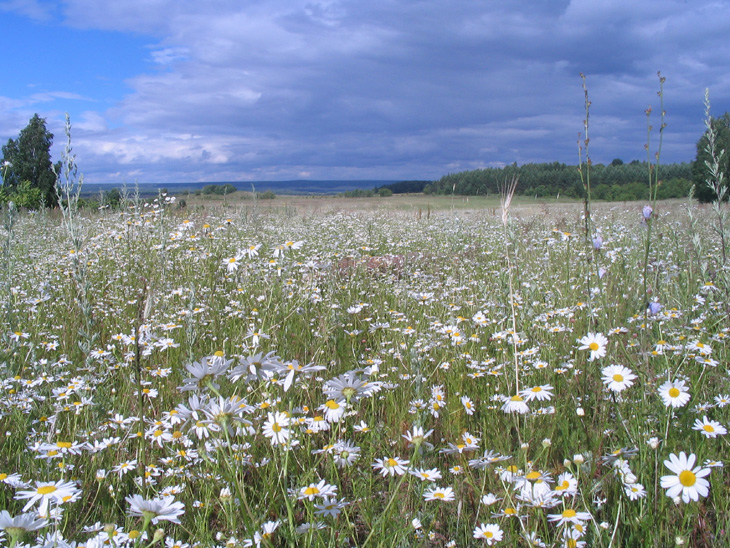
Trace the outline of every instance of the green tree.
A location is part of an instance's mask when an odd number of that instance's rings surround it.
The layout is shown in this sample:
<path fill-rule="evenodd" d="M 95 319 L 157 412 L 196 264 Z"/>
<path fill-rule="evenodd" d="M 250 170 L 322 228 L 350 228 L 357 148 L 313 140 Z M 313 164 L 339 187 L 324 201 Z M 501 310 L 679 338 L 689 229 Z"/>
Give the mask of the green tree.
<path fill-rule="evenodd" d="M 695 195 L 700 202 L 708 203 L 714 201 L 717 197 L 715 192 L 708 186 L 706 181 L 711 176 L 706 162 L 711 161 L 707 147 L 708 143 L 707 130 L 696 144 L 697 152 L 696 159 L 693 165 L 693 178 L 695 185 Z M 726 112 L 721 117 L 712 119 L 711 123 L 716 135 L 715 142 L 716 152 L 725 151 L 721 158 L 720 169 L 726 174 L 730 174 L 730 113 Z"/>
<path fill-rule="evenodd" d="M 10 193 L 26 180 L 30 183 L 30 187 L 40 191 L 43 203 L 50 207 L 55 207 L 58 203 L 55 187 L 56 178 L 51 160 L 50 148 L 53 142 L 53 134 L 47 130 L 45 120 L 35 114 L 31 119 L 26 127 L 21 131 L 17 140 L 10 139 L 2 149 L 3 157 L 3 165 L 8 166 L 5 175 L 5 184 L 9 187 Z"/>

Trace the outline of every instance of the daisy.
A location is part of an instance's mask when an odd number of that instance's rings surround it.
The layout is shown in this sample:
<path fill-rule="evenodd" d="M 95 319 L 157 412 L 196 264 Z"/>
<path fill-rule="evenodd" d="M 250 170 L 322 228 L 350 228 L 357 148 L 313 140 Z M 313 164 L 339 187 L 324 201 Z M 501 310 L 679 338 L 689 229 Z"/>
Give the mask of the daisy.
<path fill-rule="evenodd" d="M 118 474 L 120 478 L 127 473 L 133 470 L 137 467 L 137 460 L 135 459 L 133 460 L 125 461 L 113 467 L 112 471 Z"/>
<path fill-rule="evenodd" d="M 338 517 L 342 509 L 348 504 L 343 500 L 339 501 L 335 498 L 324 497 L 322 502 L 314 505 L 316 509 L 314 512 L 316 515 L 325 516 Z"/>
<path fill-rule="evenodd" d="M 16 488 L 25 487 L 29 487 L 26 483 L 22 481 L 21 475 L 14 473 L 9 474 L 4 472 L 0 472 L 0 482 L 4 483 L 12 487 Z"/>
<path fill-rule="evenodd" d="M 408 441 L 408 447 L 420 447 L 422 446 L 429 450 L 433 449 L 433 445 L 425 440 L 434 432 L 431 430 L 425 433 L 423 428 L 419 426 L 413 426 L 412 430 L 407 432 L 401 436 Z"/>
<path fill-rule="evenodd" d="M 487 506 L 490 506 L 502 500 L 492 493 L 491 493 L 484 495 L 480 500 L 481 503 Z"/>
<path fill-rule="evenodd" d="M 625 494 L 629 497 L 630 500 L 634 501 L 638 499 L 646 497 L 646 491 L 643 485 L 639 483 L 633 483 L 635 484 L 625 485 L 624 490 Z"/>
<path fill-rule="evenodd" d="M 256 244 L 254 245 L 250 245 L 246 248 L 245 253 L 248 255 L 249 259 L 250 259 L 257 256 L 260 248 L 261 248 L 261 244 Z"/>
<path fill-rule="evenodd" d="M 353 442 L 347 440 L 345 441 L 341 441 L 335 444 L 333 456 L 334 462 L 340 467 L 352 466 L 360 457 L 360 447 L 356 446 Z"/>
<path fill-rule="evenodd" d="M 332 399 L 326 401 L 326 403 L 316 409 L 323 412 L 325 420 L 331 423 L 339 422 L 342 418 L 347 408 L 347 404 L 345 400 L 336 401 Z"/>
<path fill-rule="evenodd" d="M 285 412 L 267 413 L 267 420 L 264 424 L 263 429 L 263 434 L 270 439 L 271 445 L 286 444 L 290 436 L 290 429 L 289 431 L 290 419 Z"/>
<path fill-rule="evenodd" d="M 661 486 L 667 490 L 667 496 L 673 498 L 681 496 L 682 501 L 687 503 L 691 500 L 696 501 L 701 497 L 706 497 L 709 492 L 709 482 L 704 478 L 711 473 L 711 468 L 693 467 L 697 458 L 694 454 L 690 454 L 688 458 L 682 450 L 678 457 L 673 454 L 669 454 L 669 460 L 664 461 L 665 466 L 676 475 L 661 476 Z"/>
<path fill-rule="evenodd" d="M 513 413 L 524 414 L 529 412 L 529 408 L 521 396 L 518 394 L 508 398 L 505 397 L 503 406 L 501 408 L 503 412 L 508 413 Z"/>
<path fill-rule="evenodd" d="M 50 503 L 54 502 L 57 506 L 74 498 L 80 491 L 73 482 L 64 482 L 61 480 L 57 482 L 42 482 L 36 481 L 36 489 L 18 491 L 15 496 L 16 500 L 29 499 L 22 511 L 26 512 L 35 502 L 40 501 L 38 513 L 43 516 L 48 515 L 48 508 Z"/>
<path fill-rule="evenodd" d="M 136 494 L 124 498 L 130 506 L 128 514 L 133 517 L 139 516 L 144 518 L 146 523 L 149 519 L 152 524 L 157 524 L 160 520 L 170 521 L 171 523 L 180 524 L 179 518 L 184 512 L 184 503 L 175 500 L 174 496 L 168 496 L 146 500 L 140 495 Z"/>
<path fill-rule="evenodd" d="M 690 398 L 688 391 L 685 385 L 685 381 L 676 381 L 672 382 L 668 381 L 659 386 L 659 393 L 666 407 L 682 407 L 687 404 Z"/>
<path fill-rule="evenodd" d="M 337 401 L 344 400 L 349 403 L 353 403 L 380 390 L 382 384 L 378 382 L 373 382 L 359 377 L 357 371 L 349 371 L 333 379 L 326 381 L 323 386 L 323 391 L 329 398 Z"/>
<path fill-rule="evenodd" d="M 425 470 L 421 468 L 410 470 L 410 474 L 411 474 L 418 478 L 422 481 L 427 481 L 432 482 L 442 478 L 442 476 L 439 470 L 435 468 L 429 470 Z"/>
<path fill-rule="evenodd" d="M 602 369 L 603 382 L 609 390 L 618 393 L 633 385 L 633 382 L 637 377 L 631 370 L 621 365 L 610 365 Z"/>
<path fill-rule="evenodd" d="M 476 539 L 484 539 L 489 547 L 490 546 L 495 543 L 501 541 L 503 537 L 503 532 L 497 524 L 486 524 L 482 523 L 474 529 L 473 536 Z"/>
<path fill-rule="evenodd" d="M 559 475 L 553 491 L 561 496 L 568 496 L 575 495 L 578 490 L 578 483 L 576 478 L 569 472 L 565 472 Z"/>
<path fill-rule="evenodd" d="M 473 415 L 475 408 L 473 401 L 467 396 L 462 396 L 461 401 L 466 413 L 469 415 Z"/>
<path fill-rule="evenodd" d="M 598 358 L 600 358 L 606 355 L 606 349 L 608 342 L 605 336 L 600 333 L 589 333 L 586 336 L 579 340 L 580 345 L 579 350 L 589 350 L 590 354 L 587 361 L 592 361 Z"/>
<path fill-rule="evenodd" d="M 375 462 L 372 466 L 374 470 L 379 470 L 383 477 L 389 476 L 402 475 L 407 471 L 407 467 L 410 461 L 401 459 L 398 457 L 385 457 L 382 459 L 375 459 Z"/>
<path fill-rule="evenodd" d="M 181 391 L 198 391 L 202 389 L 212 388 L 214 390 L 219 390 L 220 386 L 214 381 L 217 377 L 225 373 L 233 360 L 226 360 L 221 357 L 215 355 L 202 358 L 200 362 L 194 362 L 190 364 L 186 364 L 185 367 L 192 376 L 184 380 L 184 384 L 178 388 Z"/>
<path fill-rule="evenodd" d="M 34 531 L 42 528 L 48 525 L 48 521 L 44 519 L 38 519 L 36 513 L 27 513 L 12 517 L 7 510 L 2 510 L 0 513 L 0 529 L 8 531 L 11 537 L 14 537 L 13 532 Z"/>
<path fill-rule="evenodd" d="M 306 487 L 301 488 L 298 496 L 299 500 L 306 499 L 310 501 L 313 501 L 315 497 L 330 498 L 334 497 L 337 493 L 337 487 L 326 483 L 326 480 L 321 480 L 318 484 L 312 483 Z"/>
<path fill-rule="evenodd" d="M 693 341 L 687 345 L 687 349 L 691 351 L 696 352 L 704 356 L 709 356 L 712 352 L 712 348 L 708 345 L 699 341 Z"/>
<path fill-rule="evenodd" d="M 223 259 L 222 263 L 226 268 L 228 273 L 235 272 L 238 268 L 244 256 L 239 252 L 239 253 L 232 257 Z"/>
<path fill-rule="evenodd" d="M 711 420 L 710 421 L 705 415 L 702 420 L 696 419 L 694 424 L 693 429 L 700 431 L 706 438 L 714 438 L 720 435 L 724 435 L 727 433 L 727 429 L 718 422 Z"/>
<path fill-rule="evenodd" d="M 553 396 L 552 389 L 554 388 L 550 385 L 539 385 L 531 388 L 525 389 L 520 392 L 520 394 L 525 400 L 529 402 L 533 400 L 544 401 L 549 401 Z"/>
<path fill-rule="evenodd" d="M 443 501 L 453 501 L 455 497 L 453 489 L 450 487 L 440 488 L 442 487 L 432 487 L 423 492 L 423 496 L 426 501 L 438 500 Z"/>
<path fill-rule="evenodd" d="M 568 508 L 559 514 L 548 514 L 548 521 L 552 522 L 556 522 L 559 527 L 567 523 L 581 525 L 591 519 L 591 514 L 587 512 L 578 512 L 572 508 Z"/>

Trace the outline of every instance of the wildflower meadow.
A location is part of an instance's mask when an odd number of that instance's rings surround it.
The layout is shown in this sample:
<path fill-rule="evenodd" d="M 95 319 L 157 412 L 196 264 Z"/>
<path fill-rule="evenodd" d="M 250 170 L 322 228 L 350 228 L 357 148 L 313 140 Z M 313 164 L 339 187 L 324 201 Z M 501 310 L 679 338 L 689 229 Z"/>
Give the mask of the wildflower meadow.
<path fill-rule="evenodd" d="M 730 421 L 728 269 L 711 208 L 687 201 L 593 205 L 587 234 L 583 204 L 509 203 L 421 211 L 406 207 L 353 208 L 353 201 L 329 200 L 311 206 L 236 204 L 177 207 L 170 196 L 143 200 L 131 192 L 120 211 L 4 213 L 0 363 L 0 546 L 95 547 L 392 546 L 720 546 L 730 544 L 727 425 Z"/>

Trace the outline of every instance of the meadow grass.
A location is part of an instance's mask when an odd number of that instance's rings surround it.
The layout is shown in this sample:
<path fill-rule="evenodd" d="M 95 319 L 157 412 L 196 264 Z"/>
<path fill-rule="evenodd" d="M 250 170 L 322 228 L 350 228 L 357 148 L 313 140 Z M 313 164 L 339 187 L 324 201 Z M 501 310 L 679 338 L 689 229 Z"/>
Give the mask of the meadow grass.
<path fill-rule="evenodd" d="M 657 202 L 652 215 L 653 244 L 646 262 L 644 204 L 591 204 L 591 223 L 603 238 L 597 248 L 584 236 L 583 203 L 540 203 L 516 198 L 503 217 L 499 199 L 405 198 L 366 201 L 333 199 L 192 205 L 181 211 L 162 199 L 136 204 L 121 213 L 103 211 L 75 216 L 77 244 L 71 250 L 63 216 L 52 211 L 14 217 L 2 258 L 6 289 L 0 355 L 0 506 L 1 545 L 60 546 L 326 546 L 718 546 L 730 544 L 728 478 L 722 463 L 728 458 L 728 307 L 719 239 L 713 230 L 711 210 L 689 201 Z"/>

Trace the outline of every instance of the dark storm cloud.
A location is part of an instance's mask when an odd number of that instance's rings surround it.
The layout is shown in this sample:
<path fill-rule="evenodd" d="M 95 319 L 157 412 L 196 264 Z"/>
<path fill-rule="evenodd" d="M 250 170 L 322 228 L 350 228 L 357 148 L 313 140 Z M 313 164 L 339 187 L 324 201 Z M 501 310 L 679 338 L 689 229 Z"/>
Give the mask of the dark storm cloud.
<path fill-rule="evenodd" d="M 711 88 L 715 113 L 727 110 L 730 96 L 726 34 L 730 12 L 726 3 L 604 0 L 567 2 L 339 1 L 194 2 L 165 0 L 113 3 L 71 0 L 65 3 L 66 25 L 150 36 L 147 66 L 123 82 L 130 92 L 110 110 L 85 112 L 79 128 L 80 149 L 94 177 L 112 182 L 106 173 L 159 180 L 292 178 L 304 175 L 314 178 L 436 178 L 447 172 L 512 162 L 577 161 L 577 133 L 583 129 L 584 105 L 579 72 L 586 74 L 591 102 L 591 153 L 594 161 L 643 159 L 647 120 L 643 111 L 652 104 L 652 125 L 659 126 L 658 69 L 666 76 L 665 105 L 667 112 L 664 157 L 666 161 L 690 161 L 702 127 L 704 87 Z"/>

